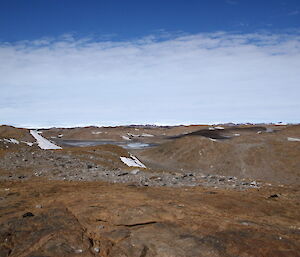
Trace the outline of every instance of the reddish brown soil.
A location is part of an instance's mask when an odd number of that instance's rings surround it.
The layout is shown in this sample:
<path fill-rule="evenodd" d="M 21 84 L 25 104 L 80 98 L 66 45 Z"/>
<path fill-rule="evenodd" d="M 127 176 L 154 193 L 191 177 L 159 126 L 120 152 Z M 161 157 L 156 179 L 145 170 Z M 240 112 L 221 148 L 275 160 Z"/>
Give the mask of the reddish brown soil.
<path fill-rule="evenodd" d="M 237 257 L 261 256 L 268 257 L 299 256 L 300 244 L 299 189 L 272 187 L 258 190 L 254 189 L 242 192 L 226 190 L 195 188 L 145 188 L 106 184 L 97 182 L 87 183 L 34 180 L 25 182 L 0 182 L 1 205 L 0 212 L 0 256 L 126 256 L 130 257 L 141 256 L 216 256 Z M 29 212 L 35 215 L 22 217 Z"/>

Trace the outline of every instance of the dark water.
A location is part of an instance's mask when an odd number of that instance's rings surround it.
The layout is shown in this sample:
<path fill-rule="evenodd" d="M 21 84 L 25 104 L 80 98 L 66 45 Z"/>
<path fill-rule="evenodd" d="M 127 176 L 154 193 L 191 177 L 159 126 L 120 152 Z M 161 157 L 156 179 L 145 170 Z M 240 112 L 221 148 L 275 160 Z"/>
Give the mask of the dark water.
<path fill-rule="evenodd" d="M 56 140 L 54 141 L 60 145 L 61 145 L 77 147 L 83 147 L 92 146 L 103 145 L 108 144 L 117 145 L 126 149 L 142 149 L 151 147 L 156 146 L 156 144 L 152 144 L 136 142 L 127 142 L 107 141 L 87 140 Z"/>

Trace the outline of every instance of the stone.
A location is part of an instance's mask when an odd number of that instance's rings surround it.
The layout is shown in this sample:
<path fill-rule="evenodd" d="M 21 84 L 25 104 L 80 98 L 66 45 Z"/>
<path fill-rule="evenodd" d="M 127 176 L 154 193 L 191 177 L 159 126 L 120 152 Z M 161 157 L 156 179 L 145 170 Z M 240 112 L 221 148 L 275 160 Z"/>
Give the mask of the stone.
<path fill-rule="evenodd" d="M 33 213 L 29 212 L 25 213 L 21 216 L 24 218 L 28 217 L 32 217 L 35 216 Z"/>
<path fill-rule="evenodd" d="M 116 176 L 123 176 L 128 175 L 128 172 L 123 172 L 121 173 L 120 173 Z"/>
<path fill-rule="evenodd" d="M 93 248 L 94 252 L 99 253 L 100 252 L 100 248 L 99 247 L 95 247 Z"/>
<path fill-rule="evenodd" d="M 141 171 L 137 169 L 134 170 L 133 169 L 130 173 L 130 174 L 135 175 L 139 173 Z"/>

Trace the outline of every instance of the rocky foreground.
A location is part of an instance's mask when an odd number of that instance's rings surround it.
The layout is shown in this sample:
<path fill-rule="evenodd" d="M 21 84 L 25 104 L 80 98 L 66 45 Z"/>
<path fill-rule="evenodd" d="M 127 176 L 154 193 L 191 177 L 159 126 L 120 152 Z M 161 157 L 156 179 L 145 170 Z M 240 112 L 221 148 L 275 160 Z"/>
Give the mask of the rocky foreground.
<path fill-rule="evenodd" d="M 1 197 L 1 226 L 0 230 L 1 246 L 0 256 L 138 256 L 279 256 L 299 256 L 300 248 L 300 239 L 299 190 L 279 188 L 250 189 L 246 191 L 239 191 L 197 187 L 182 188 L 148 187 L 97 182 L 71 182 L 34 179 L 21 182 L 2 182 L 0 187 Z"/>
<path fill-rule="evenodd" d="M 198 127 L 150 128 L 82 128 L 66 130 L 51 129 L 43 131 L 43 136 L 56 143 L 63 137 L 67 139 L 120 140 L 129 141 L 152 142 L 158 145 L 150 149 L 129 151 L 116 145 L 102 145 L 86 147 L 65 147 L 61 150 L 41 150 L 28 130 L 2 126 L 0 132 L 0 256 L 80 256 L 141 257 L 154 256 L 177 257 L 215 256 L 234 257 L 267 256 L 300 256 L 300 200 L 298 153 L 299 145 L 299 127 L 273 128 L 258 128 L 239 131 L 223 128 L 210 133 L 213 129 Z M 253 172 L 253 167 L 242 158 L 248 158 L 246 151 L 240 156 L 242 169 L 236 164 L 237 157 L 231 152 L 225 159 L 231 163 L 206 170 L 207 163 L 198 161 L 200 154 L 194 155 L 195 149 L 201 150 L 211 166 L 215 166 L 218 158 L 230 149 L 228 145 L 241 149 L 241 145 L 249 147 L 258 147 L 250 159 L 254 166 L 262 167 L 265 152 L 273 162 L 285 167 L 281 173 L 278 167 L 272 175 L 272 169 L 268 169 L 266 173 Z M 148 167 L 128 166 L 120 157 L 132 160 L 134 154 Z M 184 156 L 190 156 L 188 162 L 184 163 Z"/>

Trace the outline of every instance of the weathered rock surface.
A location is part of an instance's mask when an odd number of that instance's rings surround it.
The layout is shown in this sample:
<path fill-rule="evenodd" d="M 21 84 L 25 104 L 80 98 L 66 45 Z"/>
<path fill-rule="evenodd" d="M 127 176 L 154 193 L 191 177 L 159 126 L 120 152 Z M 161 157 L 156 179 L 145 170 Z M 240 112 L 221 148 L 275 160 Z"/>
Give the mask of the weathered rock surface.
<path fill-rule="evenodd" d="M 211 189 L 198 187 L 190 188 L 135 187 L 118 184 L 109 184 L 98 182 L 60 182 L 36 179 L 22 182 L 0 182 L 1 205 L 0 214 L 0 256 L 139 256 L 196 256 L 268 256 L 272 257 L 299 256 L 300 248 L 300 234 L 299 189 L 270 187 L 265 189 L 250 189 L 246 191 Z M 22 216 L 29 211 L 35 216 Z M 276 198 L 268 198 L 275 193 L 280 196 Z M 43 208 L 36 208 L 39 204 Z"/>

